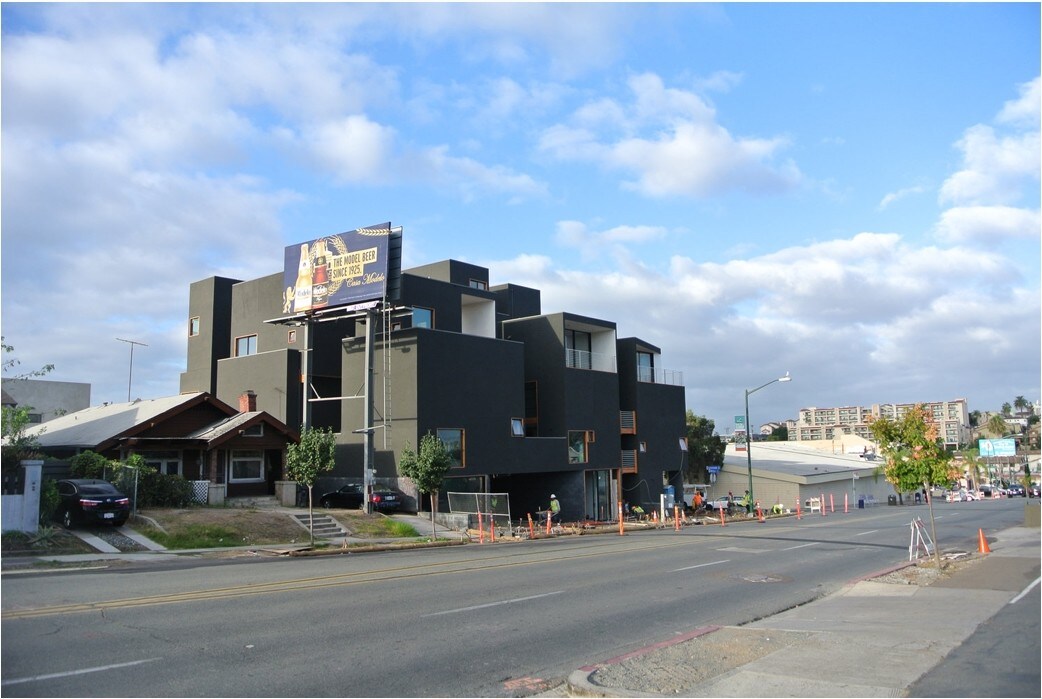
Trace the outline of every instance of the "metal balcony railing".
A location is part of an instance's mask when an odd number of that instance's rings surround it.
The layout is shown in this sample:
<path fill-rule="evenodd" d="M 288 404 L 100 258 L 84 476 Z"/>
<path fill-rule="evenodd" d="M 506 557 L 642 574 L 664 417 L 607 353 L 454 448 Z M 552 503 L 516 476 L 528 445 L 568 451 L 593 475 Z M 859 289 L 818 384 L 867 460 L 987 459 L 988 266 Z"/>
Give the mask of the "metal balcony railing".
<path fill-rule="evenodd" d="M 599 353 L 570 349 L 566 349 L 566 367 L 571 368 L 610 372 L 616 372 L 615 355 L 610 355 Z"/>
<path fill-rule="evenodd" d="M 645 383 L 658 383 L 666 385 L 683 385 L 683 373 L 679 371 L 664 369 L 657 369 L 652 367 L 642 366 L 638 366 L 638 381 Z"/>

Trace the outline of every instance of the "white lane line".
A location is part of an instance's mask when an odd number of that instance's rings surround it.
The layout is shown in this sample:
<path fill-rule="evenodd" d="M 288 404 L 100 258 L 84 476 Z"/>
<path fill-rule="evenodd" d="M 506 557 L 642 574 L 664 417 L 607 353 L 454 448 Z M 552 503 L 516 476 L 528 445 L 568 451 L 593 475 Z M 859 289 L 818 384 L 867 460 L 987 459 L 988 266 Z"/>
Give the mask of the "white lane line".
<path fill-rule="evenodd" d="M 878 532 L 880 530 L 872 530 L 868 531 L 856 534 L 855 536 L 861 536 L 870 534 Z"/>
<path fill-rule="evenodd" d="M 786 548 L 780 549 L 778 550 L 782 551 L 788 551 L 808 547 L 818 545 L 822 542 L 812 542 L 810 543 L 804 544 Z"/>
<path fill-rule="evenodd" d="M 1030 592 L 1035 586 L 1039 585 L 1041 578 L 1036 578 L 1033 582 L 1028 585 L 1025 589 L 1009 602 L 1009 604 L 1013 604 L 1017 602 Z"/>
<path fill-rule="evenodd" d="M 431 617 L 471 611 L 498 606 L 517 603 L 564 593 L 562 590 L 531 596 L 511 599 L 490 603 L 448 610 L 432 613 L 422 615 L 421 618 Z"/>
<path fill-rule="evenodd" d="M 31 677 L 3 680 L 0 685 L 5 686 L 45 680 L 79 675 L 127 667 L 161 660 L 163 658 L 150 658 L 146 659 L 83 669 L 64 672 L 32 676 Z"/>
<path fill-rule="evenodd" d="M 729 558 L 728 560 L 723 560 L 700 564 L 690 566 L 672 570 L 671 572 L 677 572 L 689 570 L 704 567 L 725 563 L 729 562 Z"/>

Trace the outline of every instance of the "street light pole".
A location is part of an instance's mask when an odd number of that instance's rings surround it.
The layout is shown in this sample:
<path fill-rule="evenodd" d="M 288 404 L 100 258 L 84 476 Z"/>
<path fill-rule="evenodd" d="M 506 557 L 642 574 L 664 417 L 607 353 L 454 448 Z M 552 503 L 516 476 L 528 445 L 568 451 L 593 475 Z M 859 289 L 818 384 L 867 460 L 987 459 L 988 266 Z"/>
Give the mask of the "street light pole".
<path fill-rule="evenodd" d="M 756 388 L 745 390 L 745 416 L 746 442 L 749 500 L 750 503 L 754 503 L 754 493 L 752 467 L 751 452 L 752 432 L 749 414 L 749 396 L 754 393 L 776 382 L 787 382 L 792 381 L 788 371 L 784 376 L 772 380 Z"/>

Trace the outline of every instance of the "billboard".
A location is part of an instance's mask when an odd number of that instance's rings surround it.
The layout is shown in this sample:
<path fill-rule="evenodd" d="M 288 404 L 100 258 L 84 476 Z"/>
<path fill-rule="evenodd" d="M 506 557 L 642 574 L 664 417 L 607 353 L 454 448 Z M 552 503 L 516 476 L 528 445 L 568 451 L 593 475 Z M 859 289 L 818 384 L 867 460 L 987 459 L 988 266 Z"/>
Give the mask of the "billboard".
<path fill-rule="evenodd" d="M 979 439 L 979 448 L 980 456 L 985 457 L 1012 456 L 1016 456 L 1016 447 L 1015 440 L 1011 439 Z"/>
<path fill-rule="evenodd" d="M 299 243 L 285 247 L 283 310 L 286 314 L 311 313 L 324 309 L 386 298 L 389 277 L 395 273 L 390 254 L 392 231 L 390 222 Z"/>

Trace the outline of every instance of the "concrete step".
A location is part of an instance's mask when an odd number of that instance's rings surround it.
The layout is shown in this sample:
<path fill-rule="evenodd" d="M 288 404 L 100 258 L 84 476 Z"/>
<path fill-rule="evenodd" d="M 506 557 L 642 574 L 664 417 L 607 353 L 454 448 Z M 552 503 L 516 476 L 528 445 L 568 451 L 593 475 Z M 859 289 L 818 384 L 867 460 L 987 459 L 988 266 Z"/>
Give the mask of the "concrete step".
<path fill-rule="evenodd" d="M 337 521 L 328 515 L 315 514 L 313 518 L 313 532 L 315 536 L 325 538 L 331 538 L 344 536 L 348 534 Z M 310 516 L 306 513 L 295 513 L 292 515 L 305 529 L 309 528 Z"/>

